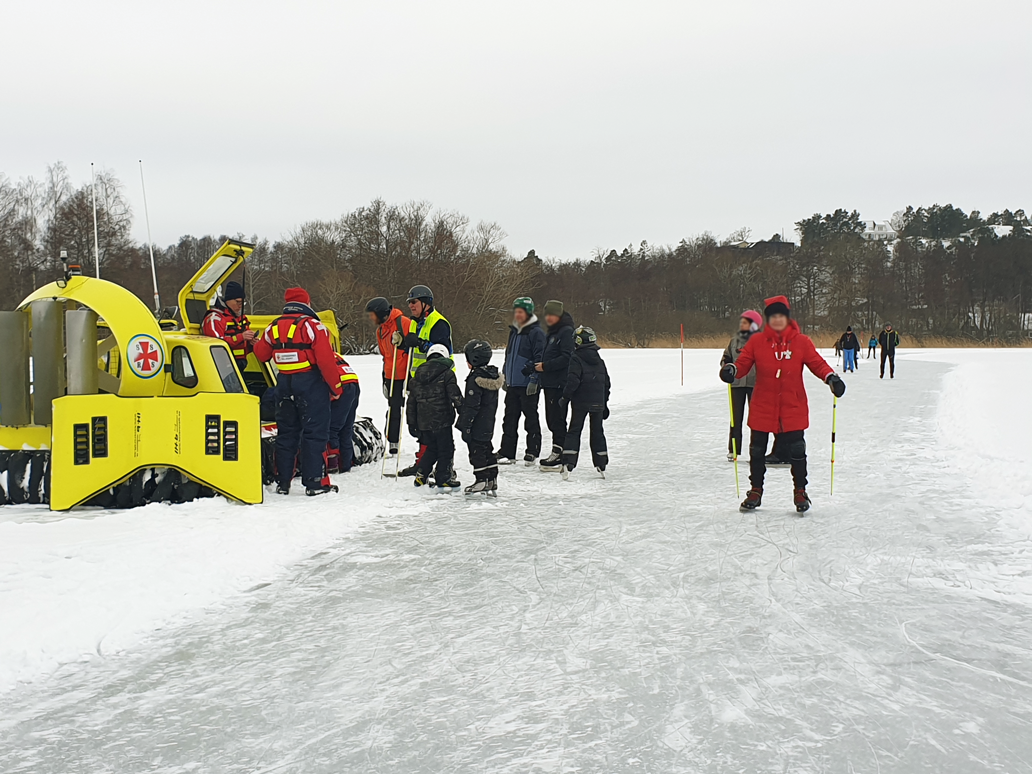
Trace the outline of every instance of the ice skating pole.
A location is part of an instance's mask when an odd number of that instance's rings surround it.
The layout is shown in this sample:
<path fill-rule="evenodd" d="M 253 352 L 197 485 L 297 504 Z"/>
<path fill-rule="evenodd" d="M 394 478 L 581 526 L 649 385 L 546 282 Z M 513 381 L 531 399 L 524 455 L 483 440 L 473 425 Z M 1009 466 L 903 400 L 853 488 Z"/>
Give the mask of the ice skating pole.
<path fill-rule="evenodd" d="M 740 497 L 740 483 L 738 465 L 738 451 L 737 444 L 732 438 L 736 488 L 737 497 Z M 728 395 L 730 420 L 731 428 L 734 429 L 735 425 L 733 409 L 732 389 L 730 384 L 728 384 Z"/>
<path fill-rule="evenodd" d="M 681 370 L 681 385 L 683 388 L 684 380 L 684 333 L 683 322 L 680 326 L 680 348 Z"/>
<path fill-rule="evenodd" d="M 406 367 L 405 384 L 403 394 L 403 403 L 407 406 L 409 390 L 409 385 L 411 374 L 410 370 L 411 366 L 411 355 Z M 404 436 L 404 432 L 399 428 L 399 433 L 398 452 L 396 456 L 396 470 L 395 479 L 399 478 L 400 474 L 400 464 L 402 444 L 402 440 Z M 395 352 L 398 350 L 395 347 Z"/>
<path fill-rule="evenodd" d="M 397 347 L 395 346 L 393 350 L 390 385 L 388 397 L 388 410 L 384 436 L 387 441 L 389 450 L 389 429 L 392 415 L 393 405 L 393 394 L 395 386 L 395 382 L 397 355 Z M 381 478 L 385 477 L 386 464 L 386 460 L 389 455 L 385 453 L 381 467 Z M 399 441 L 400 439 L 400 424 L 399 426 Z"/>
<path fill-rule="evenodd" d="M 830 494 L 833 495 L 834 491 L 835 448 L 836 438 L 837 408 L 837 396 L 833 396 L 833 417 L 831 439 L 831 465 L 830 488 Z"/>

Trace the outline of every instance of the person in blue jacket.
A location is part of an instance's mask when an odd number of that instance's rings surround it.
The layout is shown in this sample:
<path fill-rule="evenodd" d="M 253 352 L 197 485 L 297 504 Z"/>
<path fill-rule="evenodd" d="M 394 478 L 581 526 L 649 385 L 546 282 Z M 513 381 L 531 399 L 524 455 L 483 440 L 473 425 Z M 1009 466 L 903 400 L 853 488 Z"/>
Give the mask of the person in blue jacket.
<path fill-rule="evenodd" d="M 542 435 L 538 410 L 538 393 L 541 379 L 535 365 L 542 361 L 546 336 L 534 313 L 534 303 L 530 297 L 515 298 L 513 318 L 506 349 L 503 371 L 506 394 L 504 403 L 503 434 L 499 452 L 499 464 L 511 464 L 515 462 L 518 440 L 520 416 L 525 417 L 524 427 L 527 434 L 526 453 L 524 459 L 527 465 L 533 465 L 540 454 Z"/>

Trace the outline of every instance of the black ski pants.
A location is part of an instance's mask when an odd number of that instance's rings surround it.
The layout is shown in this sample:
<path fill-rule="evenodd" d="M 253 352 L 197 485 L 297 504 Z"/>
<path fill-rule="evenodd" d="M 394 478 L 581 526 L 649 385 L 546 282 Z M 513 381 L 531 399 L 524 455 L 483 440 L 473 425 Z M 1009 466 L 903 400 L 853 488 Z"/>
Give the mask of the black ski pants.
<path fill-rule="evenodd" d="M 435 481 L 441 483 L 449 481 L 452 475 L 455 448 L 452 428 L 450 425 L 444 429 L 433 431 L 420 431 L 420 438 L 421 444 L 425 444 L 425 448 L 418 462 L 418 470 L 426 478 L 433 470 Z"/>
<path fill-rule="evenodd" d="M 404 393 L 405 379 L 393 380 L 393 394 L 391 393 L 392 381 L 384 377 L 384 393 L 388 401 L 387 434 L 387 442 L 398 444 L 400 437 L 401 425 L 404 413 Z"/>
<path fill-rule="evenodd" d="M 876 347 L 872 346 L 869 346 L 868 353 L 868 359 L 875 357 L 876 353 Z"/>
<path fill-rule="evenodd" d="M 567 430 L 567 406 L 561 404 L 563 388 L 544 388 L 545 416 L 547 427 L 551 433 L 553 450 L 561 452 L 565 442 Z"/>
<path fill-rule="evenodd" d="M 807 463 L 804 430 L 775 434 L 775 445 L 789 452 L 794 486 L 797 490 L 807 486 Z M 766 467 L 765 459 L 770 433 L 752 430 L 750 441 L 750 482 L 753 488 L 763 489 Z"/>
<path fill-rule="evenodd" d="M 730 428 L 729 437 L 728 452 L 736 456 L 741 456 L 743 451 L 743 432 L 746 403 L 750 401 L 753 391 L 753 387 L 731 387 L 731 398 L 733 422 Z"/>
<path fill-rule="evenodd" d="M 317 368 L 306 372 L 291 374 L 280 374 L 276 394 L 277 400 L 276 419 L 277 423 L 276 456 L 278 482 L 282 488 L 289 488 L 294 475 L 296 460 L 300 448 L 302 483 L 309 488 L 316 488 L 322 485 L 324 473 L 324 456 L 330 428 L 330 390 Z"/>
<path fill-rule="evenodd" d="M 890 378 L 894 378 L 894 360 L 895 354 L 894 350 L 887 350 L 883 347 L 881 351 L 880 372 L 880 376 L 885 376 L 885 370 L 886 360 L 888 360 L 890 368 Z"/>
<path fill-rule="evenodd" d="M 572 470 L 578 464 L 581 440 L 581 436 L 586 418 L 589 422 L 590 434 L 589 439 L 593 465 L 605 469 L 608 463 L 608 451 L 603 425 L 603 413 L 601 409 L 590 411 L 585 407 L 572 404 L 569 426 L 563 447 L 563 465 Z"/>
<path fill-rule="evenodd" d="M 466 440 L 469 457 L 469 461 L 473 469 L 475 480 L 479 481 L 496 479 L 498 474 L 497 459 L 493 449 L 493 445 L 491 441 Z"/>
<path fill-rule="evenodd" d="M 538 392 L 528 396 L 526 387 L 509 387 L 505 394 L 503 422 L 503 432 L 499 456 L 515 460 L 518 443 L 520 416 L 525 417 L 524 428 L 527 434 L 526 451 L 537 459 L 540 453 L 542 436 L 538 411 Z"/>

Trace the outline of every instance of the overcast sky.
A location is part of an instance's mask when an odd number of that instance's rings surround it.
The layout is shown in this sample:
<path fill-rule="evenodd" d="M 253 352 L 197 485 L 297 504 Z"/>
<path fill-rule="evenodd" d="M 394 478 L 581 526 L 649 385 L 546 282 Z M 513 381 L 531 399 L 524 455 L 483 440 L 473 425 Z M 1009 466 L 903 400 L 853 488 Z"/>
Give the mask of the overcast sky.
<path fill-rule="evenodd" d="M 48 162 L 63 160 L 78 183 L 89 180 L 91 160 L 122 177 L 137 215 L 136 235 L 145 239 L 137 160 L 145 163 L 154 240 L 167 245 L 183 234 L 255 233 L 275 239 L 306 219 L 333 218 L 378 196 L 393 202 L 419 199 L 502 225 L 513 253 L 585 258 L 594 248 L 669 242 L 707 230 L 721 236 L 742 225 L 764 238 L 809 214 L 847 207 L 879 220 L 907 204 L 951 203 L 966 209 L 1032 208 L 1032 2 L 741 0 L 654 2 L 331 1 L 150 2 L 10 0 L 0 4 L 0 171 L 13 179 L 42 174 Z"/>

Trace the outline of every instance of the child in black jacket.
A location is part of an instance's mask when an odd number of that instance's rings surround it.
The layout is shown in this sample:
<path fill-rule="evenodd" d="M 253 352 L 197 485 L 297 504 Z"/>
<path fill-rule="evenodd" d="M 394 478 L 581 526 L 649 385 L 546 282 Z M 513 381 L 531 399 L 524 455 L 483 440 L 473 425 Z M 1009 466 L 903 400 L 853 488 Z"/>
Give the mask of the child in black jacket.
<path fill-rule="evenodd" d="M 495 422 L 499 399 L 499 392 L 506 381 L 495 366 L 489 365 L 492 354 L 490 343 L 480 340 L 472 340 L 465 346 L 464 351 L 470 370 L 466 380 L 463 402 L 456 425 L 468 447 L 469 459 L 474 471 L 475 483 L 464 490 L 467 495 L 482 494 L 497 496 L 497 459 L 493 449 Z"/>
<path fill-rule="evenodd" d="M 453 472 L 454 444 L 452 425 L 455 419 L 455 412 L 462 404 L 462 397 L 447 348 L 438 343 L 429 348 L 426 361 L 416 369 L 410 390 L 407 417 L 410 432 L 417 437 L 426 448 L 417 465 L 415 486 L 427 485 L 432 469 L 434 473 L 434 483 L 438 488 L 454 489 L 460 485 Z"/>
<path fill-rule="evenodd" d="M 563 452 L 562 476 L 565 480 L 578 463 L 581 433 L 586 418 L 590 424 L 590 445 L 593 463 L 597 471 L 604 476 L 608 461 L 607 445 L 602 422 L 609 417 L 608 403 L 611 390 L 611 383 L 605 364 L 600 357 L 596 334 L 591 328 L 582 326 L 577 328 L 574 335 L 575 349 L 572 356 L 562 399 L 571 406 L 571 416 Z"/>

